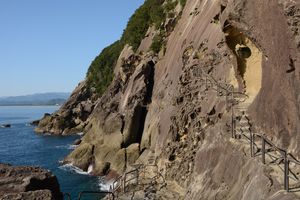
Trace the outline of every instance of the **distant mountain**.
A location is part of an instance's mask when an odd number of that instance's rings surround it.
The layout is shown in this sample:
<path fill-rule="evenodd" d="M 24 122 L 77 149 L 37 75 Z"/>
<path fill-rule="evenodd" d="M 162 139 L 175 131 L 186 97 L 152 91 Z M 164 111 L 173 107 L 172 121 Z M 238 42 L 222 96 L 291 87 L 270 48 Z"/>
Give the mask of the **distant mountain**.
<path fill-rule="evenodd" d="M 70 93 L 56 93 L 52 92 L 54 93 L 41 93 L 29 95 L 18 96 L 4 97 L 0 97 L 0 106 L 4 106 L 29 105 L 59 105 L 63 104 L 70 95 Z"/>

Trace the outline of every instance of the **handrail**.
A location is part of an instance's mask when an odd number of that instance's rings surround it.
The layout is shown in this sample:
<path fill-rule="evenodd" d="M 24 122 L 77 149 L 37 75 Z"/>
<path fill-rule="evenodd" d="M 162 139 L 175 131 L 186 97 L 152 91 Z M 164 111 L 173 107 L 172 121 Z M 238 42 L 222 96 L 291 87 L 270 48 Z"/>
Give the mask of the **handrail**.
<path fill-rule="evenodd" d="M 244 96 L 246 97 L 244 98 L 248 98 L 250 96 L 241 92 L 234 91 L 234 88 L 232 84 L 226 84 L 231 88 L 229 89 L 227 88 L 222 86 L 221 83 L 218 82 L 214 77 L 210 75 L 203 71 L 205 70 L 201 69 L 201 73 L 202 72 L 201 74 L 205 74 L 204 75 L 212 80 L 217 87 L 223 89 L 221 90 L 225 90 L 228 94 L 227 96 L 229 96 L 231 94 L 240 94 Z"/>
<path fill-rule="evenodd" d="M 78 200 L 80 200 L 83 194 L 106 194 L 111 195 L 113 200 L 115 199 L 115 196 L 113 192 L 107 191 L 83 191 L 81 192 L 80 192 L 78 196 Z"/>
<path fill-rule="evenodd" d="M 300 165 L 300 161 L 297 160 L 292 154 L 288 153 L 288 156 L 292 158 L 289 158 L 289 161 L 294 163 L 298 165 Z"/>
<path fill-rule="evenodd" d="M 249 137 L 245 135 L 243 130 L 241 128 L 241 135 L 245 137 L 246 137 L 246 139 L 250 140 L 251 156 L 253 156 L 254 147 L 258 148 L 258 147 L 255 143 L 255 136 L 256 136 L 262 139 L 262 148 L 261 146 L 262 154 L 261 152 L 262 158 L 262 162 L 265 163 L 265 154 L 270 152 L 266 151 L 265 144 L 266 146 L 266 144 L 272 147 L 270 148 L 280 153 L 282 157 L 281 158 L 284 162 L 284 169 L 283 167 L 284 175 L 284 187 L 288 192 L 289 190 L 289 178 L 293 178 L 289 175 L 290 168 L 289 170 L 289 163 L 291 162 L 297 165 L 300 165 L 300 161 L 296 159 L 293 155 L 287 152 L 288 151 L 277 146 L 270 140 L 266 137 L 266 136 L 255 133 L 250 133 L 250 137 Z M 250 97 L 249 96 L 243 93 L 234 91 L 234 86 L 230 84 L 225 83 L 225 86 L 220 83 L 212 76 L 205 72 L 202 68 L 197 68 L 201 70 L 201 81 L 205 81 L 206 89 L 208 89 L 208 83 L 210 88 L 218 92 L 218 96 L 223 96 L 224 94 L 221 90 L 225 91 L 226 93 L 226 102 L 227 100 L 227 96 L 231 96 L 232 100 L 232 101 L 235 100 L 234 95 L 235 94 L 243 95 L 245 99 Z M 236 103 L 232 102 L 231 111 L 231 115 L 232 137 L 236 139 L 236 134 L 234 114 L 233 107 Z M 299 180 L 299 179 L 291 170 L 291 172 L 295 179 Z M 246 101 L 246 99 L 243 100 L 245 101 L 241 101 L 237 100 L 237 103 Z M 214 89 L 214 84 L 218 88 Z M 197 66 L 197 64 L 196 64 L 191 67 L 196 66 Z M 250 120 L 247 117 L 248 121 Z M 249 131 L 251 132 L 250 128 Z M 205 76 L 205 78 L 202 77 Z"/>
<path fill-rule="evenodd" d="M 269 155 L 270 156 L 272 161 L 273 162 L 277 164 L 283 172 L 284 174 L 284 188 L 288 193 L 290 189 L 289 184 L 289 179 L 291 179 L 297 182 L 300 182 L 299 179 L 296 174 L 291 171 L 289 165 L 290 162 L 300 165 L 300 161 L 297 160 L 293 155 L 289 153 L 284 149 L 277 146 L 263 134 L 255 133 L 249 133 L 253 135 L 252 136 L 252 138 L 250 134 L 250 147 L 252 148 L 251 145 L 253 145 L 257 146 L 255 143 L 254 138 L 255 136 L 261 138 L 262 142 L 261 152 L 262 160 L 262 161 L 265 165 L 265 155 Z M 281 154 L 281 157 L 278 158 L 267 153 L 271 153 L 266 149 L 265 145 L 267 144 L 271 147 L 270 149 Z M 283 161 L 284 165 L 282 169 L 279 164 Z M 249 141 L 249 137 L 247 137 L 242 131 L 242 135 L 246 137 Z M 280 163 L 276 163 L 277 162 L 275 161 L 280 159 Z M 251 157 L 252 155 L 252 149 L 251 150 Z M 275 160 L 272 157 L 276 158 Z"/>
<path fill-rule="evenodd" d="M 143 172 L 145 177 L 145 169 L 148 167 L 154 167 L 156 168 L 155 172 L 157 174 L 149 179 L 153 180 L 158 178 L 161 177 L 164 184 L 163 186 L 167 185 L 166 184 L 165 177 L 164 179 L 163 175 L 159 172 L 157 164 L 149 164 L 145 165 L 140 165 L 134 169 L 130 171 L 126 172 L 122 175 L 117 178 L 113 183 L 111 190 L 113 192 L 117 192 L 119 188 L 121 187 L 124 189 L 120 191 L 126 193 L 126 188 L 130 185 L 139 185 L 139 177 L 143 177 L 143 176 L 139 174 Z M 136 182 L 135 184 L 131 183 L 133 181 L 131 180 L 136 180 Z M 130 177 L 128 180 L 127 177 Z M 134 176 L 129 176 L 132 175 Z M 119 193 L 115 193 L 117 194 Z"/>

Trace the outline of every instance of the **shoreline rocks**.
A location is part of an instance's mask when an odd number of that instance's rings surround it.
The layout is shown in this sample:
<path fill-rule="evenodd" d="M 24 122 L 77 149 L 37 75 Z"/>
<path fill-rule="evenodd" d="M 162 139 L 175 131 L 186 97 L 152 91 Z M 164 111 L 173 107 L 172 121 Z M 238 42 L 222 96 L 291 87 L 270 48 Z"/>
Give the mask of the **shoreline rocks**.
<path fill-rule="evenodd" d="M 3 128 L 11 128 L 11 124 L 2 124 L 0 127 Z"/>
<path fill-rule="evenodd" d="M 53 200 L 63 200 L 63 195 L 61 191 L 57 178 L 49 171 L 38 167 L 20 166 L 12 166 L 8 164 L 0 164 L 0 200 L 11 200 L 15 199 L 30 200 L 34 199 Z"/>
<path fill-rule="evenodd" d="M 35 132 L 43 134 L 43 133 L 47 133 L 55 135 L 69 135 L 78 133 L 83 131 L 87 123 L 86 121 L 92 112 L 94 108 L 97 99 L 95 94 L 88 88 L 85 80 L 78 85 L 64 105 L 61 106 L 59 110 L 52 114 L 46 113 L 42 119 L 40 119 L 35 130 Z"/>
<path fill-rule="evenodd" d="M 31 124 L 29 125 L 34 126 L 38 126 L 38 125 L 40 121 L 41 120 L 35 120 L 29 123 Z"/>

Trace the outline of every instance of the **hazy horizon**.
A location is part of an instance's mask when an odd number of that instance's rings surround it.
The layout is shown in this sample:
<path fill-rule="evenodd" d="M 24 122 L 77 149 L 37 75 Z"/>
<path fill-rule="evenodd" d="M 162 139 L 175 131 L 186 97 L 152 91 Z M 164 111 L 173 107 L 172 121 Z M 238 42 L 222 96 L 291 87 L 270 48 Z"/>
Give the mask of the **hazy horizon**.
<path fill-rule="evenodd" d="M 39 93 L 39 92 L 37 93 L 23 94 L 19 95 L 7 96 L 0 96 L 0 98 L 4 98 L 15 97 L 28 96 L 37 95 L 52 94 L 71 94 L 71 92 L 43 92 Z"/>
<path fill-rule="evenodd" d="M 113 1 L 101 1 L 92 0 L 88 2 L 74 1 L 69 0 L 63 1 L 58 0 L 43 2 L 36 0 L 29 0 L 27 1 L 4 1 L 0 2 L 0 22 L 1 26 L 0 39 L 0 67 L 1 71 L 0 80 L 0 97 L 15 96 L 19 96 L 38 93 L 58 92 L 70 92 L 76 87 L 78 83 L 84 79 L 88 68 L 93 59 L 97 56 L 104 47 L 119 39 L 130 17 L 133 13 L 145 0 L 133 0 L 129 3 L 125 1 L 111 0 Z"/>

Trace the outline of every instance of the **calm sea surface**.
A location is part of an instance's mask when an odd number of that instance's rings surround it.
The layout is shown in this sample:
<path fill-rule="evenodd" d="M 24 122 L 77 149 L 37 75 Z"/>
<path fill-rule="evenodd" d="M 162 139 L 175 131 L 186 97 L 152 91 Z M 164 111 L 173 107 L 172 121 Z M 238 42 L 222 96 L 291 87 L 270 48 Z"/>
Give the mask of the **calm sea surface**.
<path fill-rule="evenodd" d="M 0 128 L 0 163 L 8 163 L 14 165 L 30 165 L 39 166 L 50 170 L 58 177 L 62 192 L 70 192 L 73 198 L 77 197 L 78 192 L 85 190 L 99 191 L 101 181 L 99 178 L 90 176 L 81 171 L 69 166 L 61 166 L 58 160 L 62 160 L 74 147 L 72 144 L 75 139 L 80 138 L 77 135 L 64 137 L 60 136 L 41 136 L 34 133 L 34 127 L 28 124 L 32 121 L 41 118 L 44 113 L 51 113 L 58 109 L 58 107 L 52 106 L 19 106 L 1 107 L 0 105 L 0 124 L 4 124 L 8 123 L 13 126 L 10 128 Z"/>

